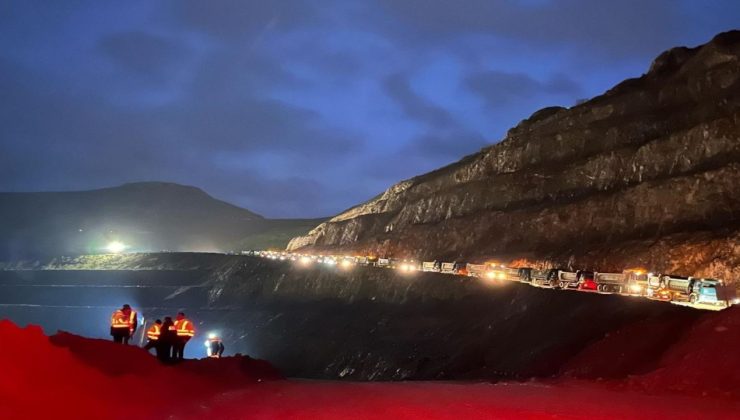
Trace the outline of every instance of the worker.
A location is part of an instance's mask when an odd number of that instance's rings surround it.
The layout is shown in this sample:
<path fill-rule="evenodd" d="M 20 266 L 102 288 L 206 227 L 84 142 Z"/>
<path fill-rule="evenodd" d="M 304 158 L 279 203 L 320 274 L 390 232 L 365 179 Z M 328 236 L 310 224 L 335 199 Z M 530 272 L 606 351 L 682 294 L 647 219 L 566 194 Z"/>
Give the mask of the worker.
<path fill-rule="evenodd" d="M 173 348 L 177 340 L 177 335 L 174 323 L 171 317 L 165 317 L 160 329 L 160 336 L 156 343 L 156 350 L 158 359 L 164 363 L 169 363 L 172 359 Z"/>
<path fill-rule="evenodd" d="M 130 305 L 124 304 L 121 309 L 116 310 L 111 317 L 111 328 L 110 333 L 113 338 L 113 341 L 117 343 L 122 343 L 127 345 L 130 339 L 134 334 L 136 330 L 138 321 L 137 318 L 137 313 L 131 309 Z"/>
<path fill-rule="evenodd" d="M 161 335 L 161 331 L 162 321 L 158 318 L 147 331 L 146 334 L 148 341 L 144 347 L 147 351 L 153 348 L 157 349 L 157 343 Z"/>
<path fill-rule="evenodd" d="M 157 345 L 157 356 L 161 362 L 167 363 L 172 360 L 173 353 L 173 349 L 177 341 L 177 336 L 175 324 L 171 317 L 165 317 L 160 330 L 160 335 L 156 345 Z"/>
<path fill-rule="evenodd" d="M 176 317 L 175 326 L 177 337 L 174 347 L 173 358 L 178 361 L 184 359 L 184 350 L 187 343 L 195 334 L 195 330 L 192 322 L 186 318 L 184 312 L 179 312 Z"/>
<path fill-rule="evenodd" d="M 210 334 L 208 338 L 205 343 L 207 355 L 210 358 L 220 358 L 224 351 L 224 346 L 222 340 L 215 334 Z"/>

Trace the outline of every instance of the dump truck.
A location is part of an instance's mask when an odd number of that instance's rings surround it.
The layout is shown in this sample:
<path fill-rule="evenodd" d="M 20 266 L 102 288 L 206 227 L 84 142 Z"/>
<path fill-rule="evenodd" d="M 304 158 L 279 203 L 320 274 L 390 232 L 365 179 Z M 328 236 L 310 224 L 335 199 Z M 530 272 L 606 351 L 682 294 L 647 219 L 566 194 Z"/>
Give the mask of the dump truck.
<path fill-rule="evenodd" d="M 489 266 L 486 264 L 473 264 L 469 263 L 466 265 L 466 269 L 468 276 L 476 277 L 481 278 L 485 277 L 487 272 L 490 270 Z"/>
<path fill-rule="evenodd" d="M 557 287 L 561 289 L 567 289 L 572 288 L 574 289 L 579 287 L 580 277 L 577 272 L 573 272 L 562 270 L 556 270 L 557 283 Z"/>
<path fill-rule="evenodd" d="M 520 281 L 522 269 L 516 268 L 511 268 L 503 266 L 492 266 L 486 275 L 489 279 L 512 281 Z"/>
<path fill-rule="evenodd" d="M 691 304 L 708 304 L 727 307 L 738 302 L 735 286 L 725 284 L 722 280 L 707 278 L 692 278 L 692 282 L 688 299 Z"/>
<path fill-rule="evenodd" d="M 570 289 L 589 290 L 596 290 L 597 286 L 594 280 L 594 272 L 582 270 L 578 270 L 574 272 L 560 269 L 561 270 L 555 270 L 554 276 L 557 282 L 557 287 L 564 290 Z"/>
<path fill-rule="evenodd" d="M 439 263 L 436 261 L 432 261 L 434 262 L 423 262 L 422 265 L 422 271 L 429 272 L 440 272 L 441 268 Z"/>
<path fill-rule="evenodd" d="M 707 278 L 688 277 L 672 275 L 654 275 L 649 277 L 648 286 L 648 296 L 654 298 L 671 301 L 686 302 L 693 304 L 708 304 L 726 307 L 731 305 L 736 302 L 736 292 L 734 287 L 725 284 L 722 280 Z"/>
<path fill-rule="evenodd" d="M 645 295 L 648 283 L 648 274 L 643 270 L 626 270 L 621 273 L 607 273 L 597 272 L 594 276 L 594 280 L 597 285 L 597 291 L 604 293 L 616 293 L 628 295 L 636 295 L 640 296 Z"/>
<path fill-rule="evenodd" d="M 457 274 L 456 268 L 457 264 L 458 263 L 452 262 L 442 262 L 440 272 L 446 274 Z"/>
<path fill-rule="evenodd" d="M 532 285 L 543 287 L 549 287 L 553 288 L 558 287 L 558 269 L 529 269 L 529 275 L 530 281 Z"/>
<path fill-rule="evenodd" d="M 395 266 L 395 267 L 403 271 L 409 272 L 422 270 L 422 267 L 420 263 L 414 260 L 404 260 L 400 262 Z"/>

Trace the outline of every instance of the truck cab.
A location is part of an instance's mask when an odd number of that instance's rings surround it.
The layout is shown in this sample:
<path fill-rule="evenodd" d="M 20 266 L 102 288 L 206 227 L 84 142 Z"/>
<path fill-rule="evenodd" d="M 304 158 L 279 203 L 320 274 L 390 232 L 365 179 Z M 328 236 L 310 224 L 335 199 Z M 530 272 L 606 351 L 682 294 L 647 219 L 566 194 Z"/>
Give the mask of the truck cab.
<path fill-rule="evenodd" d="M 555 288 L 559 287 L 558 278 L 558 273 L 564 270 L 552 269 L 533 269 L 529 271 L 531 283 L 532 285 L 540 287 Z"/>
<path fill-rule="evenodd" d="M 592 271 L 577 270 L 578 286 L 576 287 L 580 290 L 596 291 L 599 285 L 595 281 L 595 273 Z"/>
<path fill-rule="evenodd" d="M 725 285 L 721 280 L 713 279 L 696 278 L 692 279 L 691 292 L 689 296 L 689 302 L 693 304 L 701 303 L 722 306 L 730 306 L 736 298 L 735 288 Z"/>

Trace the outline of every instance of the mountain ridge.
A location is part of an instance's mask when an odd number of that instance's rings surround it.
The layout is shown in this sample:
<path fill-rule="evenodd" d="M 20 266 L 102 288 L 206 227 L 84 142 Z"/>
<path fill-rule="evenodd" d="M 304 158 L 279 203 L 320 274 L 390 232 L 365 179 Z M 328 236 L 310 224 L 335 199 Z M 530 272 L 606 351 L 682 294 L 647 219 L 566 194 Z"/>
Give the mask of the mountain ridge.
<path fill-rule="evenodd" d="M 709 43 L 693 48 L 677 47 L 659 55 L 645 75 L 621 82 L 603 94 L 570 108 L 552 107 L 539 110 L 508 131 L 504 139 L 445 167 L 399 182 L 374 199 L 351 208 L 312 230 L 308 235 L 292 239 L 288 249 L 336 250 L 420 258 L 535 260 L 543 264 L 564 265 L 579 262 L 587 268 L 604 263 L 610 243 L 614 248 L 627 241 L 655 242 L 694 230 L 708 237 L 721 228 L 728 232 L 702 252 L 727 254 L 720 269 L 706 261 L 689 266 L 690 272 L 738 277 L 736 263 L 740 258 L 730 244 L 740 227 L 740 203 L 733 192 L 740 181 L 740 151 L 738 138 L 740 114 L 740 30 L 717 35 Z M 662 261 L 637 253 L 605 265 L 604 269 L 618 269 L 620 264 L 648 264 L 670 270 L 678 261 Z"/>
<path fill-rule="evenodd" d="M 8 259 L 107 252 L 107 244 L 114 241 L 121 242 L 131 251 L 230 251 L 242 243 L 258 246 L 283 246 L 287 241 L 286 235 L 308 231 L 309 222 L 315 223 L 322 219 L 268 219 L 256 213 L 211 196 L 200 188 L 167 182 L 139 182 L 91 190 L 40 192 L 0 192 L 0 218 L 6 222 L 0 227 L 0 257 Z"/>

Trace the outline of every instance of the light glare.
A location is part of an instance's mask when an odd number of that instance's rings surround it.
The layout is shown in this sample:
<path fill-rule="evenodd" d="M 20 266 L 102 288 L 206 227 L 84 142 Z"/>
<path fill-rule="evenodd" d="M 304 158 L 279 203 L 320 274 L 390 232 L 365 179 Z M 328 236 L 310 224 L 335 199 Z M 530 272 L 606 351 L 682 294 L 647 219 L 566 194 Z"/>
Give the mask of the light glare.
<path fill-rule="evenodd" d="M 126 249 L 126 245 L 119 241 L 113 241 L 108 244 L 106 248 L 109 252 L 114 253 L 119 253 L 125 250 Z"/>

